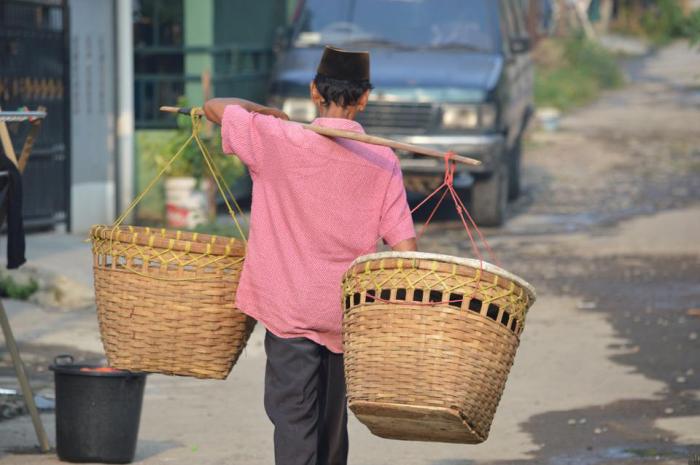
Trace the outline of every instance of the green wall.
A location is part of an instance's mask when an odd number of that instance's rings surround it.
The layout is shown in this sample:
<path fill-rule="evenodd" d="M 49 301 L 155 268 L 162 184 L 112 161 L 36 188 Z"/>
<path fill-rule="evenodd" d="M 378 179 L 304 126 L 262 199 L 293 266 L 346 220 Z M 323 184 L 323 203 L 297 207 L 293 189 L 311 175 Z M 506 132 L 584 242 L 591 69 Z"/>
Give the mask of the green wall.
<path fill-rule="evenodd" d="M 215 81 L 215 93 L 219 96 L 232 96 L 245 98 L 264 103 L 268 88 L 268 77 L 273 64 L 272 50 L 278 30 L 286 24 L 287 0 L 258 0 L 254 2 L 247 1 L 215 0 L 216 8 L 214 40 L 218 46 L 235 46 L 241 49 L 239 54 L 218 54 L 215 59 L 215 68 L 217 75 L 223 78 Z"/>
<path fill-rule="evenodd" d="M 215 0 L 216 7 L 215 30 L 215 40 L 217 44 L 239 43 L 245 45 L 254 45 L 273 46 L 276 30 L 286 22 L 286 16 L 287 4 L 286 0 L 259 0 L 255 1 L 229 0 Z"/>
<path fill-rule="evenodd" d="M 201 47 L 210 48 L 215 44 L 213 19 L 215 15 L 215 0 L 184 0 L 184 39 L 185 47 Z M 190 76 L 201 76 L 202 72 L 206 70 L 213 72 L 214 68 L 212 55 L 208 53 L 188 53 L 185 57 L 185 75 Z M 201 83 L 197 81 L 186 82 L 185 89 L 186 97 L 191 104 L 200 105 L 204 98 Z"/>
<path fill-rule="evenodd" d="M 189 76 L 200 76 L 204 70 L 209 70 L 212 76 L 213 84 L 212 93 L 216 96 L 235 96 L 264 102 L 266 96 L 269 72 L 273 63 L 272 49 L 279 30 L 286 24 L 289 0 L 258 0 L 254 2 L 241 0 L 184 0 L 184 34 L 186 47 L 206 48 L 209 53 L 187 53 L 185 60 L 185 73 Z M 186 95 L 189 102 L 196 105 L 203 101 L 202 87 L 200 82 L 192 80 L 186 84 Z M 237 49 L 234 53 L 225 50 Z"/>

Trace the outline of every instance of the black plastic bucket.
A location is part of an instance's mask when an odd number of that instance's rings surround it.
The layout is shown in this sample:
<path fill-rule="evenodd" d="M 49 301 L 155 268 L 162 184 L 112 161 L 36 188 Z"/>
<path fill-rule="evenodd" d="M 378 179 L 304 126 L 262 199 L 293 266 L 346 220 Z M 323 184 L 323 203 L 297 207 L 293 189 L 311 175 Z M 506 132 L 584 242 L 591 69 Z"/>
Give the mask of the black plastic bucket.
<path fill-rule="evenodd" d="M 62 355 L 55 358 L 54 363 L 50 368 L 55 373 L 56 419 L 56 445 L 58 458 L 63 461 L 76 462 L 129 463 L 134 459 L 146 377 L 144 373 L 135 373 L 91 365 L 73 364 L 73 357 L 69 355 Z"/>

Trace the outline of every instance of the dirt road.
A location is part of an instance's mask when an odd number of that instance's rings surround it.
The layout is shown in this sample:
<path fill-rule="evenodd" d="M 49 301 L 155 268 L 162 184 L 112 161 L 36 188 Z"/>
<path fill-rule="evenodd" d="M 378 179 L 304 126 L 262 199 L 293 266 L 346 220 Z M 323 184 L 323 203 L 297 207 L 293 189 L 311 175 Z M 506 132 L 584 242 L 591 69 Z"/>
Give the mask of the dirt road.
<path fill-rule="evenodd" d="M 486 233 L 505 267 L 521 275 L 537 287 L 540 297 L 529 315 L 521 345 L 488 442 L 477 446 L 411 443 L 377 439 L 353 418 L 351 425 L 351 463 L 366 465 L 395 464 L 415 465 L 520 464 L 587 465 L 686 464 L 700 442 L 700 178 L 700 55 L 678 43 L 631 67 L 633 83 L 564 118 L 559 133 L 533 133 L 525 153 L 525 195 L 514 207 L 507 227 Z M 271 429 L 262 409 L 262 378 L 265 365 L 260 327 L 226 383 L 152 376 L 148 380 L 137 459 L 142 464 L 272 464 Z M 46 363 L 49 354 L 69 349 L 90 357 L 99 345 L 93 310 L 62 315 L 14 305 L 13 315 L 33 368 Z M 56 464 L 56 457 L 31 454 L 34 439 L 27 416 L 0 422 L 0 464 Z M 458 222 L 435 224 L 421 245 L 423 250 L 470 256 L 470 245 Z M 37 332 L 31 323 L 40 317 L 52 322 L 53 331 Z M 48 376 L 35 372 L 35 380 L 51 380 Z M 50 430 L 54 416 L 43 415 Z"/>

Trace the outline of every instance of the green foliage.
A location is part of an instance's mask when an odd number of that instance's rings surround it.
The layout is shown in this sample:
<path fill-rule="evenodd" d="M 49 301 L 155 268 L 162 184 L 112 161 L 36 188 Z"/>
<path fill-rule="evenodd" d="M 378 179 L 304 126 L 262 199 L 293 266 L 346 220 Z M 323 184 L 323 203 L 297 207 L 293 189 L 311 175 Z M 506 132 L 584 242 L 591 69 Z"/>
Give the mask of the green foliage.
<path fill-rule="evenodd" d="M 622 73 L 614 56 L 608 51 L 598 44 L 594 42 L 580 38 L 567 40 L 565 50 L 565 55 L 571 66 L 579 69 L 595 81 L 601 89 L 620 87 L 624 81 Z"/>
<path fill-rule="evenodd" d="M 26 300 L 37 291 L 39 287 L 37 282 L 33 279 L 31 279 L 26 283 L 18 283 L 9 275 L 0 276 L 0 295 L 13 299 L 22 300 Z"/>
<path fill-rule="evenodd" d="M 700 9 L 691 13 L 686 19 L 682 28 L 682 34 L 690 40 L 691 44 L 696 45 L 700 43 Z"/>
<path fill-rule="evenodd" d="M 535 90 L 535 98 L 537 106 L 551 106 L 564 110 L 584 104 L 596 98 L 601 90 L 615 88 L 621 86 L 624 81 L 622 73 L 613 55 L 597 44 L 584 38 L 574 37 L 563 39 L 550 39 L 550 43 L 544 46 L 556 50 L 549 55 L 556 57 L 544 63 L 540 60 L 536 69 Z"/>
<path fill-rule="evenodd" d="M 172 164 L 166 173 L 168 176 L 185 177 L 193 177 L 200 179 L 209 174 L 209 170 L 196 142 L 192 141 Z M 223 154 L 221 147 L 220 131 L 212 130 L 212 134 L 207 136 L 200 131 L 201 140 L 211 155 L 214 162 L 221 172 L 225 179 L 229 180 L 237 178 L 243 174 L 243 166 L 238 158 Z M 166 142 L 162 153 L 155 158 L 159 167 L 164 168 L 172 157 L 180 150 L 192 133 L 192 121 L 189 116 L 177 115 L 177 129 L 171 138 Z M 177 103 L 181 106 L 187 106 L 187 102 L 183 98 Z"/>
<path fill-rule="evenodd" d="M 240 238 L 240 234 L 235 226 L 230 221 L 225 224 L 212 222 L 199 225 L 192 230 L 203 234 L 215 235 L 225 237 L 229 237 Z M 248 234 L 244 224 L 240 224 L 244 233 Z M 241 221 L 240 217 L 238 221 Z"/>
<path fill-rule="evenodd" d="M 160 171 L 155 158 L 162 152 L 165 145 L 173 136 L 174 131 L 154 130 L 136 130 L 136 171 L 137 177 L 135 191 L 141 193 L 148 184 Z M 159 225 L 164 218 L 165 202 L 162 182 L 140 201 L 137 207 L 137 215 L 140 224 Z"/>
<path fill-rule="evenodd" d="M 546 106 L 555 107 L 563 110 L 581 105 L 593 99 L 597 93 L 595 83 L 577 69 L 561 68 L 559 69 L 544 71 L 538 70 L 536 75 L 535 86 L 535 98 L 537 106 Z"/>
<path fill-rule="evenodd" d="M 191 134 L 191 119 L 184 115 L 178 115 L 178 128 L 174 130 L 137 130 L 137 192 L 142 192 L 148 184 L 165 166 Z M 226 155 L 221 152 L 220 136 L 218 127 L 213 126 L 210 138 L 203 134 L 202 138 L 228 186 L 232 187 L 243 178 L 245 171 L 243 165 L 237 157 Z M 204 176 L 209 176 L 209 172 L 196 144 L 192 142 L 164 175 L 167 176 L 192 176 L 201 180 Z M 161 181 L 139 204 L 137 214 L 140 224 L 159 225 L 164 221 L 165 203 L 163 185 Z M 187 106 L 187 102 L 183 98 L 177 103 L 181 106 Z"/>
<path fill-rule="evenodd" d="M 655 5 L 645 11 L 641 18 L 640 23 L 646 35 L 655 42 L 661 44 L 665 43 L 675 38 L 682 37 L 685 20 L 684 14 L 679 3 L 675 0 L 657 0 Z"/>
<path fill-rule="evenodd" d="M 700 9 L 685 16 L 679 0 L 655 0 L 644 6 L 635 1 L 628 0 L 619 4 L 618 18 L 613 28 L 619 32 L 644 36 L 658 45 L 663 45 L 675 39 L 687 38 L 694 44 L 700 43 Z"/>

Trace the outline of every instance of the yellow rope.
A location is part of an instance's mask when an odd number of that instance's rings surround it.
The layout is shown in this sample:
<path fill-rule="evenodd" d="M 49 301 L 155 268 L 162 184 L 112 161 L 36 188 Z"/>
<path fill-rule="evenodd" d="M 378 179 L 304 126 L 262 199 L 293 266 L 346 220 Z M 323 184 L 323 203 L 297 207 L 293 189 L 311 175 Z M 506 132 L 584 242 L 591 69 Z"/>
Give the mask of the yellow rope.
<path fill-rule="evenodd" d="M 202 144 L 197 131 L 195 139 L 200 142 L 200 148 L 202 151 L 203 155 L 211 161 L 211 168 L 215 171 L 218 176 L 220 180 L 224 181 L 224 178 L 220 170 L 217 165 L 213 162 L 213 158 L 210 154 L 207 147 Z M 224 182 L 224 187 L 230 199 L 234 204 L 238 212 L 243 215 L 242 210 L 236 200 L 235 197 L 226 183 Z M 199 109 L 193 109 L 193 115 L 197 110 Z"/>
<path fill-rule="evenodd" d="M 246 242 L 246 238 L 233 210 L 229 201 L 228 194 L 237 208 L 239 213 L 243 215 L 242 211 L 225 181 L 222 174 L 216 165 L 207 148 L 202 142 L 199 136 L 199 129 L 201 117 L 194 113 L 198 110 L 193 108 L 191 112 L 191 117 L 193 129 L 193 137 L 200 151 L 224 200 L 228 210 L 234 222 L 243 241 Z"/>
<path fill-rule="evenodd" d="M 155 186 L 157 182 L 170 167 L 174 161 L 178 158 L 187 147 L 188 144 L 195 138 L 192 134 L 176 153 L 161 170 L 156 176 L 139 195 L 135 198 L 121 215 L 117 219 L 113 224 L 113 228 L 117 228 L 126 218 L 135 207 L 151 189 Z"/>
<path fill-rule="evenodd" d="M 243 256 L 230 263 L 218 263 L 230 258 L 228 254 L 212 256 L 211 247 L 217 236 L 212 236 L 211 241 L 207 246 L 206 252 L 191 257 L 189 240 L 184 253 L 173 250 L 175 240 L 181 240 L 181 232 L 177 230 L 175 239 L 171 239 L 169 247 L 155 254 L 152 247 L 139 246 L 136 242 L 138 232 L 128 225 L 129 232 L 133 234 L 131 244 L 122 243 L 119 239 L 122 224 L 140 201 L 150 192 L 160 179 L 194 140 L 224 201 L 240 235 L 241 240 L 246 244 L 247 239 L 231 203 L 242 217 L 244 214 L 209 151 L 200 138 L 201 119 L 198 108 L 193 108 L 190 114 L 192 125 L 192 133 L 172 157 L 139 195 L 135 197 L 122 214 L 118 217 L 110 228 L 98 226 L 93 235 L 93 252 L 98 255 L 112 256 L 114 261 L 119 256 L 124 256 L 124 262 L 119 264 L 121 268 L 138 275 L 164 281 L 178 281 L 211 280 L 216 278 L 211 276 L 183 277 L 159 277 L 134 269 L 129 263 L 131 258 L 138 257 L 143 261 L 145 269 L 151 268 L 150 261 L 155 260 L 160 262 L 160 269 L 172 263 L 180 267 L 191 266 L 200 269 L 221 267 L 217 276 L 224 270 L 243 261 Z M 146 234 L 150 235 L 149 244 L 153 244 L 153 238 L 158 232 L 146 227 Z M 109 238 L 102 239 L 100 233 L 109 228 Z M 165 228 L 160 228 L 160 235 L 165 238 Z M 193 242 L 197 240 L 198 234 L 194 233 L 192 237 Z M 226 249 L 230 250 L 232 239 Z"/>
<path fill-rule="evenodd" d="M 201 124 L 200 108 L 192 108 L 190 116 L 192 124 L 192 133 L 183 144 L 176 153 L 166 164 L 141 193 L 135 198 L 121 215 L 117 219 L 113 224 L 113 229 L 117 229 L 133 210 L 138 203 L 148 194 L 158 181 L 170 168 L 176 159 L 179 158 L 186 148 L 194 141 L 197 145 L 216 184 L 218 189 L 226 204 L 229 212 L 235 223 L 242 240 L 246 243 L 246 237 L 237 219 L 236 214 L 231 206 L 231 200 L 237 208 L 239 214 L 244 215 L 233 194 L 227 184 L 221 172 L 215 163 L 207 148 L 203 143 L 199 135 Z"/>

